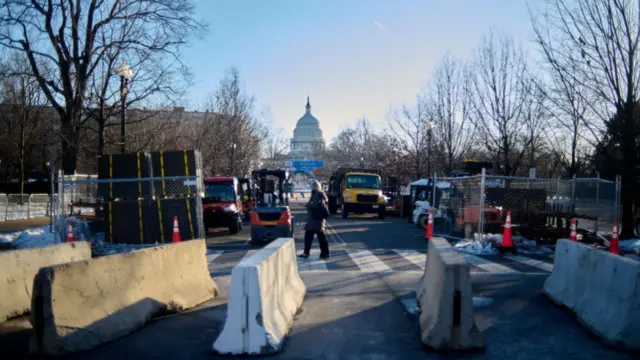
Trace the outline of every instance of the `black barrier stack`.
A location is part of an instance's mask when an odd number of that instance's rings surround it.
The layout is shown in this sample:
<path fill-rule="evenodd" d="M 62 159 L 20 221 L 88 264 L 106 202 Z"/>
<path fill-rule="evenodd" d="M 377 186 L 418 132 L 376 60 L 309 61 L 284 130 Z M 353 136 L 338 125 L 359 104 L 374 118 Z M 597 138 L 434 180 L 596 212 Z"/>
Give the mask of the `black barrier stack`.
<path fill-rule="evenodd" d="M 117 181 L 100 183 L 98 187 L 99 196 L 104 204 L 105 240 L 111 243 L 170 243 L 172 239 L 174 217 L 178 217 L 181 239 L 185 240 L 201 238 L 205 236 L 203 223 L 202 206 L 200 199 L 201 186 L 196 178 L 202 173 L 202 158 L 198 150 L 179 151 L 106 155 L 101 160 L 99 166 L 99 178 L 104 180 L 113 179 L 140 179 L 127 182 Z"/>
<path fill-rule="evenodd" d="M 181 151 L 154 152 L 150 154 L 152 166 L 152 170 L 155 176 L 163 178 L 167 177 L 186 176 L 197 176 L 202 169 L 202 157 L 200 152 L 195 150 L 185 150 Z M 189 196 L 192 194 L 184 194 L 176 193 L 170 186 L 166 186 L 164 181 L 155 188 L 154 196 L 162 198 L 171 198 Z"/>
<path fill-rule="evenodd" d="M 163 229 L 169 229 L 169 237 L 172 231 L 173 217 L 178 215 L 180 231 L 182 238 L 199 238 L 204 237 L 203 213 L 201 201 L 195 199 L 200 196 L 195 178 L 189 180 L 192 185 L 176 186 L 171 186 L 171 180 L 165 180 L 165 178 L 184 176 L 199 176 L 202 172 L 202 154 L 196 150 L 183 150 L 179 151 L 151 152 L 152 169 L 156 177 L 163 178 L 154 189 L 155 198 L 161 200 L 158 205 L 162 218 Z"/>
<path fill-rule="evenodd" d="M 98 178 L 102 180 L 115 179 L 125 179 L 148 178 L 153 177 L 153 173 L 151 155 L 147 153 L 128 153 L 126 154 L 109 154 L 100 158 L 99 165 Z M 106 201 L 110 201 L 118 199 L 123 200 L 134 200 L 152 197 L 154 193 L 153 186 L 153 182 L 148 181 L 132 182 L 120 182 L 116 180 L 98 184 L 98 196 Z"/>
<path fill-rule="evenodd" d="M 105 209 L 107 215 L 105 233 L 105 240 L 111 243 L 128 243 L 132 244 L 161 242 L 161 238 L 159 220 L 157 209 L 156 201 L 150 199 L 146 200 L 132 200 L 112 201 L 106 202 Z"/>

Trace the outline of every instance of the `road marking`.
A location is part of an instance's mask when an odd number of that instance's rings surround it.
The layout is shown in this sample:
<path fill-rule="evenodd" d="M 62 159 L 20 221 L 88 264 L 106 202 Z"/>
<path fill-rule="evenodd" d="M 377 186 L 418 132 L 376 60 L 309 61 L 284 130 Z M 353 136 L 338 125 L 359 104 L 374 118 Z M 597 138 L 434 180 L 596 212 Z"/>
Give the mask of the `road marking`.
<path fill-rule="evenodd" d="M 521 272 L 508 267 L 488 260 L 479 256 L 475 256 L 470 254 L 460 253 L 465 259 L 468 263 L 491 273 L 514 274 L 522 274 Z"/>
<path fill-rule="evenodd" d="M 366 249 L 344 249 L 350 257 L 363 272 L 393 272 L 393 270 L 389 267 L 382 261 L 370 251 Z"/>
<path fill-rule="evenodd" d="M 328 272 L 328 269 L 324 260 L 319 259 L 319 254 L 313 254 L 308 258 L 306 259 L 298 257 L 297 263 L 299 271 L 309 271 Z"/>
<path fill-rule="evenodd" d="M 248 250 L 247 252 L 240 261 L 241 262 L 253 255 L 259 250 Z"/>
<path fill-rule="evenodd" d="M 535 267 L 537 268 L 545 271 L 552 272 L 553 268 L 553 264 L 546 263 L 542 261 L 529 258 L 522 256 L 505 256 L 505 258 L 530 266 Z"/>
<path fill-rule="evenodd" d="M 208 249 L 206 257 L 207 259 L 207 263 L 209 264 L 211 263 L 225 251 L 221 250 L 217 250 L 213 251 L 209 250 Z"/>
<path fill-rule="evenodd" d="M 424 270 L 426 266 L 426 255 L 416 250 L 408 249 L 394 249 L 393 251 L 397 253 L 410 262 Z"/>
<path fill-rule="evenodd" d="M 336 244 L 346 244 L 346 243 L 340 234 L 339 235 L 327 220 L 326 229 L 328 234 L 334 236 L 331 236 L 331 237 Z"/>

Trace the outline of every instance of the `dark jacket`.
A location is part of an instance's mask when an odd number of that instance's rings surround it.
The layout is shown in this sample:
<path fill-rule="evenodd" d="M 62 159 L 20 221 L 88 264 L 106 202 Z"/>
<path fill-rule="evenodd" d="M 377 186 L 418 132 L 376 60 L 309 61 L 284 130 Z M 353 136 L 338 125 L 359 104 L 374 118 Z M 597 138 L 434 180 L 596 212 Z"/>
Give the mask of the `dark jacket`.
<path fill-rule="evenodd" d="M 326 223 L 325 219 L 318 220 L 313 218 L 312 212 L 312 208 L 318 206 L 323 202 L 326 204 L 328 200 L 326 195 L 322 190 L 312 191 L 312 193 L 309 201 L 306 205 L 307 209 L 307 222 L 304 230 L 320 232 L 325 232 Z"/>

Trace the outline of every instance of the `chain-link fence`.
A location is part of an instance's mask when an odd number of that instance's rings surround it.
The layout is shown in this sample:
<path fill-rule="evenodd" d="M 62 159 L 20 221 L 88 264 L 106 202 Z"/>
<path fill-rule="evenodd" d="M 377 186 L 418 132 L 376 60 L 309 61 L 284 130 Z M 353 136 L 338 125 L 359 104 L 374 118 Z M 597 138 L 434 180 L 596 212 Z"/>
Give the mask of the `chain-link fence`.
<path fill-rule="evenodd" d="M 506 218 L 506 213 L 510 211 L 512 226 L 522 235 L 531 239 L 551 239 L 563 236 L 570 226 L 571 219 L 576 219 L 579 229 L 592 232 L 610 229 L 613 222 L 619 219 L 620 205 L 620 183 L 596 178 L 548 179 L 525 178 L 485 175 L 479 175 L 468 177 L 437 178 L 434 185 L 435 202 L 453 225 L 441 227 L 441 233 L 450 233 L 451 228 L 459 233 L 464 232 L 464 237 L 469 238 L 474 233 L 499 233 Z M 434 230 L 438 233 L 439 227 L 435 226 Z"/>
<path fill-rule="evenodd" d="M 58 181 L 58 199 L 65 199 L 57 205 L 57 216 L 73 216 L 92 220 L 94 232 L 104 232 L 104 240 L 110 243 L 160 243 L 171 242 L 174 217 L 177 217 L 181 239 L 192 239 L 204 237 L 202 206 L 202 181 L 198 176 L 157 177 L 122 179 L 99 179 L 92 177 L 81 179 L 61 176 Z"/>
<path fill-rule="evenodd" d="M 52 207 L 49 194 L 0 194 L 0 221 L 15 220 L 43 217 L 47 217 L 51 215 Z"/>

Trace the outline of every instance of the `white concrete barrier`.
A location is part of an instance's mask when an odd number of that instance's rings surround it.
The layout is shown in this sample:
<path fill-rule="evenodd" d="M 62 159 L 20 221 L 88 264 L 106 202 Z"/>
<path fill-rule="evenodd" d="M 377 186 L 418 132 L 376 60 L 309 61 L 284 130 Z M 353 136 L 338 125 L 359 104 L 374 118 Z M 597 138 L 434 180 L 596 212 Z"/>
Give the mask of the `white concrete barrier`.
<path fill-rule="evenodd" d="M 455 251 L 448 241 L 442 238 L 431 238 L 429 242 L 425 272 L 422 278 L 423 284 L 419 290 L 423 292 L 417 295 L 421 310 L 420 321 L 422 343 L 428 347 L 440 350 L 465 350 L 476 349 L 484 347 L 484 337 L 475 324 L 470 273 L 470 266 L 461 254 Z"/>
<path fill-rule="evenodd" d="M 0 323 L 8 319 L 28 313 L 31 307 L 31 297 L 34 279 L 40 268 L 70 262 L 91 258 L 91 248 L 88 242 L 73 242 L 38 248 L 15 250 L 0 252 Z"/>
<path fill-rule="evenodd" d="M 640 350 L 640 262 L 626 258 L 576 242 L 562 239 L 557 242 L 553 271 L 544 283 L 544 292 L 555 302 L 570 309 L 575 312 L 580 322 L 607 344 L 624 349 Z"/>
<path fill-rule="evenodd" d="M 290 238 L 280 238 L 241 262 L 232 270 L 232 274 L 226 321 L 223 330 L 213 344 L 213 351 L 218 354 L 237 355 L 263 355 L 279 351 L 306 294 L 306 288 L 298 273 L 294 239 Z"/>
<path fill-rule="evenodd" d="M 150 319 L 160 314 L 185 310 L 211 299 L 217 294 L 217 288 L 209 273 L 206 257 L 206 245 L 203 239 L 177 243 L 80 261 L 41 269 L 34 281 L 34 290 L 30 320 L 35 330 L 30 345 L 30 351 L 37 354 L 56 355 L 86 350 L 126 335 L 141 327 Z"/>

